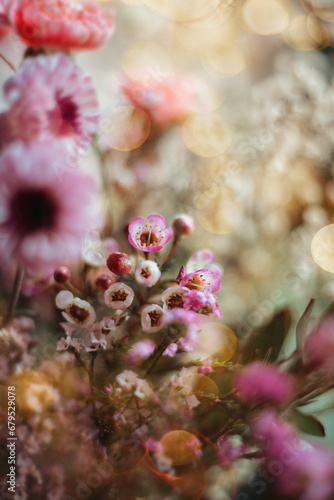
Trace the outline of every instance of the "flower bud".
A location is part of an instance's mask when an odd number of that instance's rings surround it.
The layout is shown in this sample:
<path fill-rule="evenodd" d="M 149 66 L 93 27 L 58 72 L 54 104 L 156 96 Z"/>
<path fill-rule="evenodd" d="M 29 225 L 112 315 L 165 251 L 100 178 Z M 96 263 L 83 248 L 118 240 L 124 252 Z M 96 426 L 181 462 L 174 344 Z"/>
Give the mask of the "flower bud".
<path fill-rule="evenodd" d="M 190 216 L 186 214 L 180 214 L 178 215 L 177 215 L 173 222 L 173 228 L 174 236 L 178 238 L 181 238 L 190 235 L 195 229 L 195 224 L 194 219 Z"/>
<path fill-rule="evenodd" d="M 145 286 L 150 287 L 156 284 L 159 280 L 161 276 L 161 272 L 157 263 L 153 261 L 147 260 L 138 264 L 135 273 L 135 277 L 137 282 L 141 285 Z"/>
<path fill-rule="evenodd" d="M 106 290 L 111 286 L 112 282 L 111 278 L 109 276 L 105 275 L 100 275 L 96 280 L 95 284 L 97 289 L 101 291 L 105 291 Z"/>
<path fill-rule="evenodd" d="M 107 260 L 107 265 L 110 270 L 111 271 L 115 274 L 120 275 L 124 275 L 130 272 L 132 267 L 132 263 L 130 258 L 127 254 L 120 252 L 115 252 L 110 254 Z"/>
<path fill-rule="evenodd" d="M 70 271 L 67 267 L 63 266 L 59 266 L 59 267 L 55 269 L 54 274 L 54 279 L 57 283 L 61 284 L 65 284 L 69 282 L 70 278 Z"/>

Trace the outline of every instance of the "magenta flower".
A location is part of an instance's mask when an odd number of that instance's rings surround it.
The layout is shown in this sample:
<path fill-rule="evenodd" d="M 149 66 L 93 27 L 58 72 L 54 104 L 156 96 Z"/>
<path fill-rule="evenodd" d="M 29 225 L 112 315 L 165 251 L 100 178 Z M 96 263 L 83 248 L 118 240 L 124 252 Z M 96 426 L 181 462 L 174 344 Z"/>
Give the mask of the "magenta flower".
<path fill-rule="evenodd" d="M 129 233 L 128 238 L 130 243 L 137 249 L 147 252 L 156 252 L 162 249 L 165 244 L 172 238 L 172 231 L 171 227 L 166 228 L 166 221 L 161 215 L 153 214 L 148 216 L 146 221 L 141 217 L 134 218 L 130 223 L 128 229 Z"/>
<path fill-rule="evenodd" d="M 155 346 L 154 342 L 150 340 L 146 339 L 138 342 L 134 345 L 132 349 L 126 354 L 125 359 L 127 364 L 132 365 L 138 364 L 142 360 L 147 358 L 154 352 Z"/>
<path fill-rule="evenodd" d="M 223 273 L 223 269 L 220 265 L 215 262 L 215 257 L 212 251 L 208 249 L 204 249 L 196 252 L 190 257 L 186 265 L 186 270 L 188 274 L 202 268 L 208 268 L 215 272 L 220 278 Z"/>
<path fill-rule="evenodd" d="M 267 403 L 279 406 L 288 404 L 292 397 L 294 392 L 295 386 L 294 380 L 287 373 L 283 373 L 278 370 L 276 366 L 272 365 L 266 365 L 260 361 L 256 361 L 251 363 L 241 371 L 237 373 L 234 379 L 234 385 L 239 397 L 245 404 L 250 405 L 260 403 Z"/>
<path fill-rule="evenodd" d="M 185 287 L 191 290 L 197 290 L 201 291 L 208 288 L 213 292 L 217 291 L 221 286 L 221 281 L 217 274 L 208 268 L 204 268 L 188 274 L 181 280 L 180 285 L 181 287 Z"/>
<path fill-rule="evenodd" d="M 203 314 L 209 315 L 210 314 L 214 314 L 215 317 L 219 318 L 223 317 L 217 302 L 217 297 L 211 293 L 212 292 L 208 289 L 203 290 L 205 291 L 191 290 L 185 295 L 184 299 L 184 303 L 183 307 L 197 312 Z"/>
<path fill-rule="evenodd" d="M 70 0 L 2 0 L 4 9 L 12 26 L 28 45 L 37 47 L 48 46 L 66 49 L 88 49 L 95 48 L 103 44 L 111 35 L 114 29 L 114 19 L 112 14 L 102 10 L 96 2 L 78 2 Z"/>
<path fill-rule="evenodd" d="M 67 139 L 78 146 L 83 147 L 87 145 L 97 128 L 99 117 L 97 96 L 90 78 L 66 56 L 61 54 L 50 56 L 40 56 L 36 58 L 26 60 L 15 75 L 8 79 L 4 86 L 4 95 L 9 105 L 9 109 L 0 116 L 0 124 L 1 140 L 4 144 L 14 140 L 47 140 L 56 138 Z"/>
<path fill-rule="evenodd" d="M 0 231 L 4 236 L 0 250 L 2 260 L 7 262 L 13 259 L 20 265 L 38 271 L 47 270 L 53 266 L 70 261 L 80 256 L 83 232 L 90 226 L 99 224 L 99 214 L 97 202 L 98 197 L 92 179 L 77 171 L 64 174 L 60 181 L 52 164 L 62 157 L 61 146 L 50 143 L 33 143 L 26 145 L 22 143 L 15 143 L 7 147 L 0 159 Z"/>
<path fill-rule="evenodd" d="M 322 369 L 327 372 L 330 376 L 334 376 L 334 368 L 333 364 L 334 352 L 334 322 L 333 318 L 328 318 L 319 325 L 306 337 L 303 354 L 304 360 L 312 369 Z"/>

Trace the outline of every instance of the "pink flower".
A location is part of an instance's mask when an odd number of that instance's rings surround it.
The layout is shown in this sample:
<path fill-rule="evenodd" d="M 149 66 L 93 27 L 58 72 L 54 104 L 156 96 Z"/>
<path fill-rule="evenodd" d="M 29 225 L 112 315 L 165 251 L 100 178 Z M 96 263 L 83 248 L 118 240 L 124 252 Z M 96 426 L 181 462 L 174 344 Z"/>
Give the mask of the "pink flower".
<path fill-rule="evenodd" d="M 304 347 L 303 357 L 305 362 L 313 369 L 322 369 L 332 376 L 334 375 L 334 366 L 333 362 L 334 358 L 334 318 L 328 318 L 319 325 L 306 337 Z"/>
<path fill-rule="evenodd" d="M 147 306 L 142 310 L 141 315 L 141 323 L 143 331 L 147 333 L 155 333 L 162 329 L 164 325 L 164 311 L 159 305 L 153 304 L 148 306 Z"/>
<path fill-rule="evenodd" d="M 178 345 L 175 343 L 171 343 L 165 350 L 162 355 L 163 356 L 165 356 L 174 357 L 178 349 Z"/>
<path fill-rule="evenodd" d="M 242 454 L 249 452 L 249 446 L 243 442 L 241 436 L 237 435 L 222 435 L 217 442 L 217 444 L 220 450 L 219 457 L 223 465 L 233 461 L 238 459 Z"/>
<path fill-rule="evenodd" d="M 162 249 L 165 244 L 172 238 L 172 228 L 166 228 L 166 221 L 161 215 L 153 214 L 149 216 L 148 215 L 146 223 L 142 217 L 135 217 L 130 223 L 128 229 L 129 233 L 128 238 L 130 243 L 137 249 L 147 252 L 156 252 Z"/>
<path fill-rule="evenodd" d="M 204 268 L 188 274 L 181 280 L 180 285 L 181 287 L 185 287 L 191 290 L 204 290 L 208 288 L 213 292 L 217 291 L 221 285 L 220 279 L 217 274 L 212 271 L 212 270 L 208 268 Z"/>
<path fill-rule="evenodd" d="M 170 335 L 174 337 L 175 339 L 178 338 L 178 345 L 183 349 L 192 353 L 199 339 L 198 331 L 196 324 L 196 313 L 179 308 L 174 308 L 165 312 L 164 319 L 165 324 L 169 326 Z"/>
<path fill-rule="evenodd" d="M 140 284 L 144 286 L 151 287 L 155 285 L 159 280 L 161 276 L 161 272 L 157 263 L 149 260 L 144 261 L 139 263 L 136 269 L 135 273 L 136 281 Z"/>
<path fill-rule="evenodd" d="M 220 278 L 223 273 L 223 268 L 218 264 L 214 262 L 215 257 L 212 251 L 208 249 L 204 249 L 194 253 L 189 259 L 186 265 L 187 274 L 202 268 L 208 268 L 215 272 Z"/>
<path fill-rule="evenodd" d="M 56 304 L 60 309 L 64 309 L 63 315 L 66 320 L 70 323 L 77 325 L 84 329 L 91 327 L 95 321 L 96 317 L 95 309 L 93 307 L 90 303 L 77 297 L 74 297 L 70 291 L 60 291 L 56 298 Z"/>
<path fill-rule="evenodd" d="M 294 392 L 295 386 L 294 380 L 286 373 L 281 373 L 275 365 L 266 365 L 260 361 L 256 361 L 251 363 L 235 375 L 234 381 L 234 385 L 238 394 L 240 399 L 246 404 L 250 405 L 260 403 L 267 403 L 279 406 L 288 404 L 292 397 Z"/>
<path fill-rule="evenodd" d="M 0 128 L 3 144 L 17 139 L 26 141 L 33 140 L 48 140 L 56 138 L 68 139 L 77 146 L 83 147 L 88 144 L 97 127 L 99 118 L 97 95 L 90 79 L 79 67 L 73 64 L 69 58 L 62 54 L 50 56 L 40 56 L 36 58 L 26 60 L 15 75 L 8 79 L 4 86 L 4 95 L 10 108 L 1 115 Z"/>
<path fill-rule="evenodd" d="M 190 309 L 199 313 L 208 315 L 213 313 L 215 317 L 221 318 L 222 314 L 218 307 L 217 298 L 215 295 L 214 296 L 208 288 L 203 291 L 191 290 L 185 295 L 184 299 L 184 303 L 183 307 L 186 309 Z"/>
<path fill-rule="evenodd" d="M 186 81 L 179 76 L 174 75 L 161 80 L 154 80 L 147 75 L 147 79 L 143 78 L 143 84 L 129 79 L 124 81 L 122 85 L 122 90 L 124 94 L 131 102 L 135 106 L 145 111 L 154 125 L 162 127 L 166 127 L 184 121 L 190 113 L 194 103 L 194 92 L 191 83 Z"/>
<path fill-rule="evenodd" d="M 72 0 L 2 0 L 4 9 L 12 26 L 28 45 L 37 47 L 48 46 L 64 49 L 88 49 L 95 48 L 103 44 L 113 33 L 114 25 L 113 15 L 100 9 L 98 3 L 92 2 L 79 2 Z"/>
<path fill-rule="evenodd" d="M 125 358 L 127 364 L 132 365 L 138 364 L 141 360 L 147 358 L 154 352 L 155 346 L 154 342 L 150 340 L 144 340 L 136 343 L 133 347 L 127 354 Z"/>
<path fill-rule="evenodd" d="M 14 260 L 22 266 L 41 271 L 80 257 L 82 236 L 87 227 L 98 223 L 97 196 L 92 179 L 78 172 L 65 173 L 61 182 L 52 166 L 57 159 L 62 157 L 62 149 L 60 145 L 49 143 L 15 143 L 8 147 L 0 158 L 0 232 L 5 236 L 1 241 L 0 253 L 4 261 Z"/>
<path fill-rule="evenodd" d="M 206 359 L 202 361 L 202 366 L 200 366 L 197 370 L 198 373 L 201 374 L 208 374 L 212 372 L 213 371 L 211 365 L 212 363 L 210 359 Z"/>

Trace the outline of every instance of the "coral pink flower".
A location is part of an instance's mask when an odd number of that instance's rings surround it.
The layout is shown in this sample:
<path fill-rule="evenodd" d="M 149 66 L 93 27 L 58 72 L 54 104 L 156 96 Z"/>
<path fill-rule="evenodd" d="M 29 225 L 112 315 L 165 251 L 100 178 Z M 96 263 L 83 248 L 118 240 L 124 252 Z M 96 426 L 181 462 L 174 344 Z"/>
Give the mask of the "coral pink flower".
<path fill-rule="evenodd" d="M 153 124 L 162 127 L 166 127 L 184 121 L 191 112 L 194 102 L 194 93 L 190 81 L 187 82 L 179 76 L 171 76 L 159 81 L 148 77 L 149 81 L 141 84 L 130 79 L 123 82 L 122 86 L 122 90 L 124 94 L 134 106 L 141 109 L 146 112 Z"/>
<path fill-rule="evenodd" d="M 322 368 L 325 372 L 326 370 L 330 376 L 334 376 L 334 368 L 333 364 L 334 354 L 334 322 L 333 318 L 328 318 L 315 328 L 312 331 L 306 338 L 304 346 L 304 352 L 303 354 L 304 360 L 308 365 L 314 369 L 318 369 Z"/>
<path fill-rule="evenodd" d="M 112 35 L 114 28 L 113 14 L 103 11 L 96 2 L 79 2 L 72 0 L 2 0 L 4 9 L 12 26 L 27 44 L 35 47 L 48 46 L 64 49 L 92 49 L 101 45 Z"/>
<path fill-rule="evenodd" d="M 134 218 L 130 223 L 128 229 L 129 233 L 128 238 L 130 243 L 137 249 L 147 252 L 155 252 L 161 250 L 166 243 L 172 238 L 172 230 L 170 227 L 166 228 L 166 221 L 161 215 L 153 214 L 148 216 L 146 221 L 141 217 Z"/>
<path fill-rule="evenodd" d="M 61 146 L 53 143 L 14 143 L 7 147 L 0 159 L 0 232 L 3 236 L 0 247 L 1 258 L 5 261 L 15 260 L 19 265 L 42 271 L 60 263 L 65 263 L 80 256 L 83 232 L 90 226 L 97 226 L 99 222 L 98 199 L 93 180 L 77 171 L 65 173 L 60 181 L 53 165 L 63 154 Z"/>
<path fill-rule="evenodd" d="M 67 139 L 81 147 L 86 146 L 97 128 L 99 117 L 97 96 L 91 81 L 78 66 L 74 65 L 69 58 L 62 54 L 50 56 L 42 56 L 32 59 L 26 60 L 15 75 L 8 79 L 4 86 L 4 95 L 9 105 L 9 109 L 0 116 L 0 123 L 1 141 L 5 143 L 15 140 L 47 140 L 55 138 Z"/>
<path fill-rule="evenodd" d="M 220 279 L 217 274 L 208 268 L 204 268 L 197 271 L 188 274 L 181 280 L 180 285 L 181 287 L 185 287 L 191 290 L 203 290 L 208 288 L 213 292 L 217 291 L 221 285 Z"/>
<path fill-rule="evenodd" d="M 251 363 L 236 375 L 234 379 L 234 385 L 238 393 L 240 399 L 247 404 L 268 403 L 280 406 L 289 403 L 293 395 L 295 387 L 294 381 L 288 373 L 283 373 L 278 370 L 276 366 L 272 365 L 264 365 L 261 361 L 256 361 Z"/>

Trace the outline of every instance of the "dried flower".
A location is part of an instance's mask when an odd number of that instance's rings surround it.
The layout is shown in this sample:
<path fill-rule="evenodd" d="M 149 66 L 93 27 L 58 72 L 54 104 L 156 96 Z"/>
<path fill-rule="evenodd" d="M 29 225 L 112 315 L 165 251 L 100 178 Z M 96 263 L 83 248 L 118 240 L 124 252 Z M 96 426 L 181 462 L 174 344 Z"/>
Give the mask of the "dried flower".
<path fill-rule="evenodd" d="M 128 308 L 132 303 L 135 295 L 132 289 L 128 286 L 123 283 L 118 282 L 113 284 L 105 291 L 104 295 L 104 299 L 107 306 L 116 309 L 120 309 L 122 310 Z"/>
<path fill-rule="evenodd" d="M 140 284 L 144 286 L 150 287 L 155 285 L 159 280 L 161 276 L 161 272 L 157 263 L 149 260 L 146 260 L 140 263 L 139 263 L 136 269 L 135 273 L 136 281 Z"/>
<path fill-rule="evenodd" d="M 147 252 L 155 252 L 161 250 L 166 243 L 172 238 L 172 228 L 166 228 L 166 220 L 160 215 L 153 214 L 148 216 L 146 221 L 141 217 L 134 218 L 130 223 L 128 228 L 129 232 L 128 238 L 130 243 L 137 249 Z"/>

